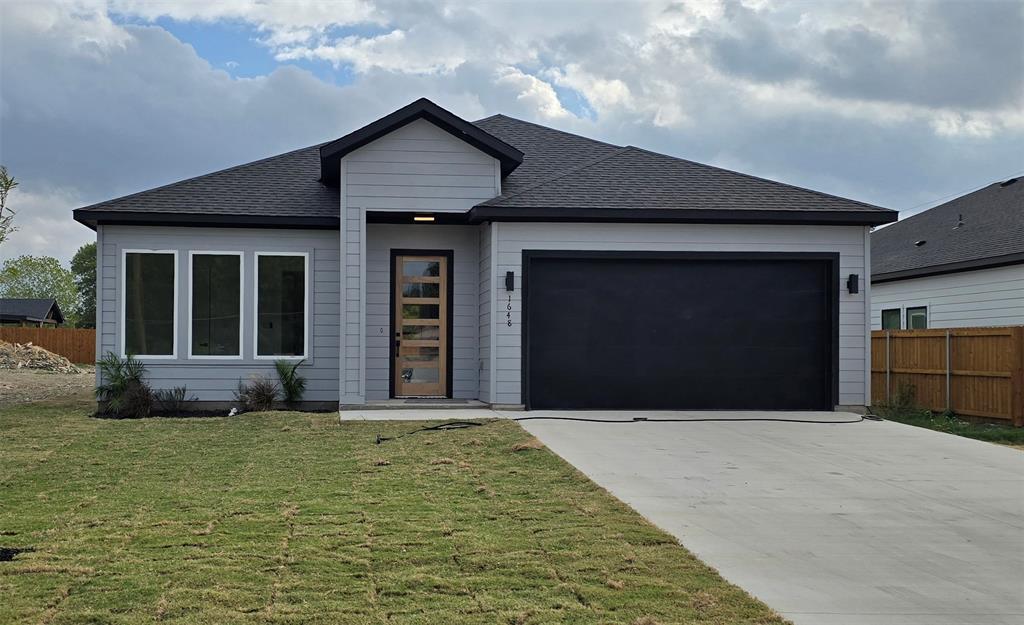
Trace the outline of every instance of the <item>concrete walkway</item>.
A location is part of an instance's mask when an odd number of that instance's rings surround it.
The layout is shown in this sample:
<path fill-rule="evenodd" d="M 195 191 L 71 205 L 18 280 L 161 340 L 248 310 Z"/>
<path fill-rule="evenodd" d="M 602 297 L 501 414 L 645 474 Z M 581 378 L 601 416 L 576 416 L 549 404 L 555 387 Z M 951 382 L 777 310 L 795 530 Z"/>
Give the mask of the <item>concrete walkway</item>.
<path fill-rule="evenodd" d="M 1007 625 L 1024 623 L 1024 452 L 890 422 L 831 425 L 732 421 L 709 423 L 590 423 L 532 420 L 521 424 L 557 453 L 663 529 L 669 531 L 701 559 L 799 625 Z M 759 413 L 572 413 L 572 417 L 757 417 Z M 853 415 L 830 413 L 760 413 L 764 417 L 851 419 Z M 547 413 L 531 412 L 507 416 L 542 416 Z"/>

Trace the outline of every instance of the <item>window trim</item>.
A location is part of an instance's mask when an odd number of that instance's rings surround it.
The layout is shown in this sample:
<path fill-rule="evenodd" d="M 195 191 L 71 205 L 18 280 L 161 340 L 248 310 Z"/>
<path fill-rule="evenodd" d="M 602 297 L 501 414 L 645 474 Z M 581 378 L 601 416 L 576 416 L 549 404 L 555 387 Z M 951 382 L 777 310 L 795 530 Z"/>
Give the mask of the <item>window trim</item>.
<path fill-rule="evenodd" d="M 899 330 L 903 329 L 903 310 L 899 307 L 893 308 L 881 309 L 880 316 L 880 330 Z M 897 312 L 897 320 L 900 327 L 894 328 L 884 328 L 885 313 L 894 311 Z"/>
<path fill-rule="evenodd" d="M 244 270 L 244 252 L 238 251 L 189 250 L 188 275 L 188 298 L 187 329 L 188 339 L 187 352 L 189 360 L 244 360 L 244 285 L 245 281 Z M 237 256 L 239 260 L 239 353 L 235 355 L 199 355 L 193 354 L 193 296 L 194 286 L 193 259 L 195 255 L 224 256 Z"/>
<path fill-rule="evenodd" d="M 253 279 L 253 360 L 307 360 L 309 356 L 310 295 L 309 283 L 310 285 L 309 252 L 269 251 L 256 251 L 253 255 L 254 260 Z M 260 355 L 258 351 L 259 312 L 258 299 L 259 259 L 264 256 L 304 257 L 304 344 L 303 355 Z"/>
<path fill-rule="evenodd" d="M 121 358 L 127 358 L 126 343 L 126 304 L 127 254 L 154 254 L 171 255 L 173 259 L 174 276 L 173 283 L 172 340 L 172 354 L 149 355 L 145 354 L 132 354 L 136 359 L 157 360 L 178 360 L 177 342 L 178 338 L 179 296 L 179 277 L 178 249 L 148 249 L 122 248 L 121 253 L 120 280 L 121 293 L 120 298 L 120 329 L 119 333 Z"/>
<path fill-rule="evenodd" d="M 908 330 L 915 329 L 930 329 L 930 324 L 929 305 L 916 305 L 914 306 L 905 306 L 904 311 L 903 320 Z M 925 328 L 911 328 L 910 317 L 910 311 L 922 309 L 924 310 L 925 324 Z"/>

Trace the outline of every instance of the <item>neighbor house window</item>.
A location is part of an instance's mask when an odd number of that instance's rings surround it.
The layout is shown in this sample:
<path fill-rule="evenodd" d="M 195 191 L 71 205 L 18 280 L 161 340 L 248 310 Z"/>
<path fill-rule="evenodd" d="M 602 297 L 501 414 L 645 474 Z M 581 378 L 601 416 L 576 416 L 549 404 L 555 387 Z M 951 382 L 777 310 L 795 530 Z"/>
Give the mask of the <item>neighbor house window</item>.
<path fill-rule="evenodd" d="M 190 256 L 190 275 L 191 279 L 190 302 L 190 357 L 241 357 L 242 255 L 236 252 L 192 252 Z"/>
<path fill-rule="evenodd" d="M 882 311 L 881 316 L 881 326 L 883 330 L 896 329 L 896 330 L 901 329 L 901 313 L 900 309 L 887 309 Z"/>
<path fill-rule="evenodd" d="M 256 357 L 305 357 L 307 338 L 307 275 L 308 255 L 302 254 L 256 253 L 255 297 L 257 318 L 256 343 Z"/>
<path fill-rule="evenodd" d="M 123 254 L 122 346 L 124 354 L 157 357 L 174 357 L 176 353 L 176 308 L 177 294 L 176 275 L 177 253 L 172 251 L 136 251 L 126 250 Z"/>
<path fill-rule="evenodd" d="M 928 327 L 927 322 L 927 307 L 908 307 L 906 310 L 906 323 L 907 329 L 925 329 Z"/>

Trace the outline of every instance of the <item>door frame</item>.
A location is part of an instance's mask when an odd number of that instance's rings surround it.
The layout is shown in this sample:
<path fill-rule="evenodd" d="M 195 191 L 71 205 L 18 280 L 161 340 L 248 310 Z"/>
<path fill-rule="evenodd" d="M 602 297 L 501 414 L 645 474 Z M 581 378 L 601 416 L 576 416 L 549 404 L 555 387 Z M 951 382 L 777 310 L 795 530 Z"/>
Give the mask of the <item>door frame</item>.
<path fill-rule="evenodd" d="M 836 252 L 711 252 L 689 251 L 637 251 L 557 250 L 523 249 L 521 271 L 521 368 L 521 399 L 525 410 L 532 410 L 529 390 L 530 350 L 529 317 L 529 283 L 530 263 L 532 259 L 556 258 L 561 259 L 595 259 L 694 260 L 807 260 L 824 261 L 829 264 L 830 281 L 827 306 L 830 319 L 830 336 L 827 343 L 830 347 L 830 388 L 832 411 L 839 403 L 839 332 L 840 254 Z M 868 327 L 871 319 L 866 319 Z"/>
<path fill-rule="evenodd" d="M 388 297 L 389 319 L 389 331 L 388 335 L 389 345 L 389 398 L 395 398 L 395 374 L 396 350 L 395 341 L 396 319 L 395 311 L 396 267 L 396 257 L 401 256 L 441 256 L 446 258 L 447 272 L 447 291 L 446 295 L 448 315 L 446 321 L 447 351 L 445 355 L 446 365 L 446 398 L 453 398 L 453 354 L 454 350 L 453 339 L 454 303 L 454 251 L 450 249 L 423 249 L 391 248 L 389 258 L 389 290 Z"/>

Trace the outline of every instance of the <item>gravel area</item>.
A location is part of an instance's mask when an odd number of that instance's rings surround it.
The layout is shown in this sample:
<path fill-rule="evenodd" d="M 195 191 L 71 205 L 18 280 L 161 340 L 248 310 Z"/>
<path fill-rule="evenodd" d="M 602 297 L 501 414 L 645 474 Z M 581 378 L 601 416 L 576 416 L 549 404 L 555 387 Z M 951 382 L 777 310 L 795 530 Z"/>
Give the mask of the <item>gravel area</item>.
<path fill-rule="evenodd" d="M 68 374 L 26 369 L 18 370 L 0 369 L 0 408 L 35 401 L 54 399 L 88 399 L 92 396 L 95 380 L 95 370 L 93 366 L 84 365 L 79 367 L 82 373 Z"/>

